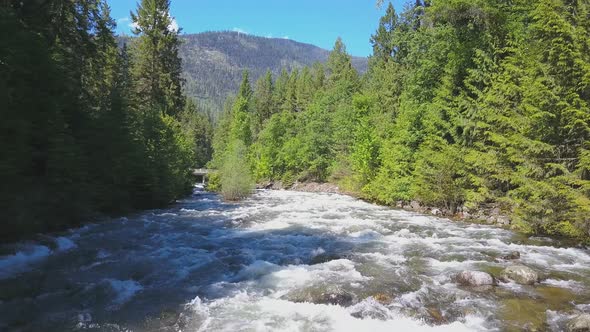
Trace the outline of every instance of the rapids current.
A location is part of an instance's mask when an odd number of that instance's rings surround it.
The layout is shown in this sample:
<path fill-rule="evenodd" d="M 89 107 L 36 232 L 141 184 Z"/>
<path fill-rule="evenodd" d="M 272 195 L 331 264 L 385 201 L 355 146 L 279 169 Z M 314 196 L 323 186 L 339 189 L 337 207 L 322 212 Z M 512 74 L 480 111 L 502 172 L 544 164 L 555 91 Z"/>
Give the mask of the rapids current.
<path fill-rule="evenodd" d="M 246 201 L 236 204 L 222 202 L 216 195 L 196 188 L 193 195 L 166 209 L 152 210 L 75 229 L 58 235 L 38 236 L 37 240 L 2 246 L 0 250 L 0 330 L 14 331 L 415 331 L 499 331 L 528 329 L 561 331 L 574 312 L 590 312 L 590 253 L 587 249 L 568 247 L 546 238 L 527 238 L 513 232 L 489 226 L 466 224 L 375 205 L 342 195 L 275 191 L 259 191 Z M 494 275 L 513 262 L 499 258 L 517 250 L 522 256 L 517 262 L 542 272 L 543 282 L 532 287 L 503 282 L 489 289 L 471 289 L 457 285 L 452 278 L 463 270 L 485 271 Z"/>

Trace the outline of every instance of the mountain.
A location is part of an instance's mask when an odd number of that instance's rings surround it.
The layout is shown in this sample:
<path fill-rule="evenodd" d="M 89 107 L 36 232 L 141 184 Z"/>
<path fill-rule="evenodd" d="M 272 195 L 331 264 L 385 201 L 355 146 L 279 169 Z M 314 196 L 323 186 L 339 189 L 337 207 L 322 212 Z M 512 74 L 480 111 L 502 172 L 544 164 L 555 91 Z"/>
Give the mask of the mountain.
<path fill-rule="evenodd" d="M 261 37 L 235 32 L 225 32 L 209 32 L 181 35 L 183 42 L 180 54 L 183 60 L 186 93 L 194 98 L 202 105 L 206 105 L 215 110 L 219 110 L 229 94 L 235 93 L 239 86 L 243 70 L 248 69 L 252 84 L 269 69 L 277 76 L 282 68 L 292 69 L 310 65 L 316 62 L 325 62 L 329 56 L 329 51 L 313 45 L 302 43 L 287 39 Z M 353 57 L 352 63 L 359 72 L 365 72 L 367 68 L 367 58 Z"/>

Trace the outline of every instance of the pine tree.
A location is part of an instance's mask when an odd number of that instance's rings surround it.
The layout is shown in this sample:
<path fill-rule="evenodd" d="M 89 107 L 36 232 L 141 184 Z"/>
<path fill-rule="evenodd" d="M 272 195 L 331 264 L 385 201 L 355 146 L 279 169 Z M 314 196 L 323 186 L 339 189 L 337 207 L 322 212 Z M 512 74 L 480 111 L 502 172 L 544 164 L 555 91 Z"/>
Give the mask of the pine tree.
<path fill-rule="evenodd" d="M 244 70 L 242 76 L 242 81 L 239 88 L 238 94 L 238 98 L 242 98 L 248 100 L 250 100 L 252 96 L 253 92 L 251 86 L 251 84 L 249 78 L 249 72 L 246 70 Z"/>
<path fill-rule="evenodd" d="M 264 76 L 259 79 L 256 83 L 256 87 L 254 93 L 254 108 L 255 112 L 253 125 L 255 129 L 254 132 L 257 133 L 261 130 L 263 124 L 273 113 L 277 111 L 273 102 L 273 98 L 274 86 L 272 78 L 272 73 L 268 69 Z"/>
<path fill-rule="evenodd" d="M 349 89 L 353 90 L 357 88 L 358 82 L 358 74 L 352 66 L 351 58 L 349 54 L 347 54 L 346 47 L 339 36 L 338 37 L 330 54 L 327 62 L 328 82 L 331 86 L 335 86 L 338 83 L 343 83 L 347 85 Z"/>
<path fill-rule="evenodd" d="M 293 112 L 297 112 L 298 109 L 297 104 L 297 84 L 299 73 L 297 69 L 291 71 L 290 75 L 285 87 L 285 95 L 284 100 L 281 106 L 281 111 Z"/>
<path fill-rule="evenodd" d="M 229 130 L 229 135 L 232 140 L 237 140 L 248 146 L 252 143 L 251 110 L 251 104 L 252 90 L 250 85 L 248 72 L 244 70 L 242 82 L 239 89 L 239 93 L 233 105 L 231 116 L 231 124 Z"/>
<path fill-rule="evenodd" d="M 133 70 L 139 105 L 145 105 L 152 110 L 158 108 L 164 114 L 176 116 L 183 110 L 184 100 L 182 93 L 182 80 L 181 75 L 182 71 L 181 60 L 178 54 L 180 45 L 179 32 L 173 25 L 173 19 L 170 15 L 170 0 L 142 0 L 137 9 L 137 13 L 130 13 L 134 26 L 133 33 L 138 36 L 134 45 L 134 66 Z"/>
<path fill-rule="evenodd" d="M 394 34 L 398 28 L 399 23 L 397 14 L 393 6 L 390 1 L 387 8 L 385 15 L 380 18 L 379 25 L 375 35 L 372 35 L 370 41 L 373 46 L 373 56 L 385 62 L 389 61 L 400 46 L 395 45 Z"/>

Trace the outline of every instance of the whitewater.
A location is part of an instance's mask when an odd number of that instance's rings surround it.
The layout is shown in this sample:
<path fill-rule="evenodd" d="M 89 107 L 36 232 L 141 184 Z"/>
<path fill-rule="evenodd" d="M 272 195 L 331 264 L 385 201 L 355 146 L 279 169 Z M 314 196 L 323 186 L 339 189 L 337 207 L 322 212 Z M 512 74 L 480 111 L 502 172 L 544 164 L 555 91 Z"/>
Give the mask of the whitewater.
<path fill-rule="evenodd" d="M 586 248 L 569 246 L 548 238 L 530 238 L 498 227 L 462 223 L 371 204 L 344 195 L 262 190 L 240 203 L 224 203 L 218 196 L 196 187 L 193 195 L 165 209 L 146 211 L 89 225 L 60 234 L 37 236 L 34 240 L 0 246 L 0 330 L 13 331 L 464 331 L 497 331 L 530 329 L 562 331 L 573 315 L 590 311 L 590 252 Z M 484 271 L 496 276 L 503 268 L 516 263 L 533 268 L 541 273 L 541 282 L 531 286 L 509 282 L 482 289 L 459 286 L 454 277 L 464 270 Z M 521 254 L 517 262 L 501 258 L 516 251 Z"/>

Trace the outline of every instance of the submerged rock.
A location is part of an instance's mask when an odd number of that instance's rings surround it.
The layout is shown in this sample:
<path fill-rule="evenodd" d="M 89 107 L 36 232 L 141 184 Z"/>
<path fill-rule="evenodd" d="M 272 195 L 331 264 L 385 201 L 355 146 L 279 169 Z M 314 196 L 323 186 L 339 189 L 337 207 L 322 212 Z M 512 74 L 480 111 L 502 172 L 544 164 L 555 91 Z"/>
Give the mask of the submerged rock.
<path fill-rule="evenodd" d="M 570 332 L 590 332 L 590 314 L 586 313 L 574 317 L 567 325 L 567 330 Z"/>
<path fill-rule="evenodd" d="M 502 271 L 499 278 L 505 282 L 513 281 L 519 284 L 528 285 L 532 285 L 539 281 L 539 274 L 533 269 L 523 265 L 514 265 L 506 268 Z"/>
<path fill-rule="evenodd" d="M 334 254 L 330 254 L 322 253 L 324 254 L 319 254 L 312 257 L 309 264 L 312 265 L 320 264 L 335 260 L 341 259 L 343 257 Z"/>
<path fill-rule="evenodd" d="M 501 305 L 498 309 L 498 319 L 502 321 L 504 326 L 507 327 L 502 331 L 547 331 L 547 305 L 538 299 L 524 298 L 509 298 L 501 301 Z"/>
<path fill-rule="evenodd" d="M 349 293 L 340 291 L 341 292 L 332 292 L 322 293 L 319 298 L 314 302 L 324 304 L 330 304 L 344 306 L 348 306 L 352 304 L 353 300 L 353 296 Z"/>
<path fill-rule="evenodd" d="M 392 297 L 386 294 L 382 293 L 378 293 L 372 296 L 378 302 L 382 304 L 388 304 L 392 302 L 393 301 Z"/>
<path fill-rule="evenodd" d="M 520 257 L 521 255 L 519 251 L 513 251 L 509 253 L 509 254 L 502 257 L 505 260 L 513 260 L 520 259 Z"/>
<path fill-rule="evenodd" d="M 163 327 L 173 326 L 178 322 L 179 318 L 179 313 L 176 312 L 172 310 L 165 310 L 160 313 L 160 315 L 159 319 L 162 326 Z"/>
<path fill-rule="evenodd" d="M 522 327 L 523 331 L 528 332 L 536 332 L 540 331 L 540 328 L 535 325 L 536 324 L 531 323 L 527 323 Z"/>
<path fill-rule="evenodd" d="M 329 289 L 325 290 L 313 289 L 307 289 L 309 290 L 298 292 L 290 293 L 283 297 L 288 300 L 294 302 L 305 302 L 319 304 L 327 304 L 338 305 L 346 307 L 352 305 L 354 300 L 353 295 L 343 290 L 337 289 Z"/>
<path fill-rule="evenodd" d="M 493 276 L 485 272 L 477 271 L 463 271 L 456 276 L 456 281 L 460 284 L 466 286 L 488 286 L 496 284 Z"/>
<path fill-rule="evenodd" d="M 439 308 L 433 307 L 427 307 L 426 310 L 428 314 L 430 317 L 431 322 L 437 325 L 447 324 L 449 322 L 448 321 Z"/>

